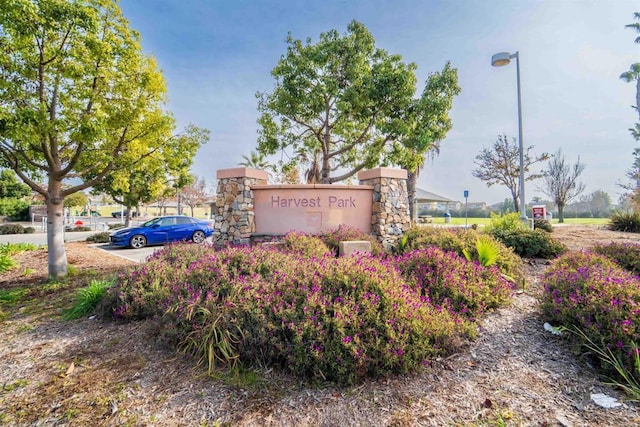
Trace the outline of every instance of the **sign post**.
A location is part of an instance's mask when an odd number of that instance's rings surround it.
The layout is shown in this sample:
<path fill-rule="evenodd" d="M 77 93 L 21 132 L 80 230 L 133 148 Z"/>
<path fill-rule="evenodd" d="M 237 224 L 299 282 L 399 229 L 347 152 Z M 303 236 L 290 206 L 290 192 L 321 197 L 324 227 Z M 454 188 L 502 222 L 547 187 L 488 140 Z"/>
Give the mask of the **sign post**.
<path fill-rule="evenodd" d="M 467 228 L 468 216 L 468 200 L 469 192 L 468 190 L 464 190 L 463 194 L 465 199 L 465 229 Z"/>

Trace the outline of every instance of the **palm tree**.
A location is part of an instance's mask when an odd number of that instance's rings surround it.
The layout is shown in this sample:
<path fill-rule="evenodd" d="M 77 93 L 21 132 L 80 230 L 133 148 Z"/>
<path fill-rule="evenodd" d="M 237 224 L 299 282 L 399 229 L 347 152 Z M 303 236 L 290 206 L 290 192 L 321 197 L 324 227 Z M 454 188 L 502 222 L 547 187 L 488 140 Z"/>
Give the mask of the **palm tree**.
<path fill-rule="evenodd" d="M 632 107 L 637 111 L 640 118 L 640 108 L 639 110 L 640 102 L 640 63 L 635 63 L 630 66 L 630 70 L 625 72 L 620 75 L 620 79 L 624 80 L 626 82 L 634 82 L 635 80 L 636 86 L 636 105 Z"/>
<path fill-rule="evenodd" d="M 256 152 L 252 150 L 248 156 L 244 155 L 242 157 L 243 161 L 239 163 L 239 165 L 260 170 L 269 170 L 273 168 L 266 159 L 264 153 Z"/>

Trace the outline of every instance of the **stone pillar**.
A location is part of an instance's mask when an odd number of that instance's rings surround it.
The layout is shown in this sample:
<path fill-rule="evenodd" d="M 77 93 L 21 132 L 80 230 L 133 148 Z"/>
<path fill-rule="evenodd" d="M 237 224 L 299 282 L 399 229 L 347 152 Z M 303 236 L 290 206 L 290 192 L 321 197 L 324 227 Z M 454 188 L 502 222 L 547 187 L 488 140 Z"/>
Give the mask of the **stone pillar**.
<path fill-rule="evenodd" d="M 249 244 L 251 235 L 255 230 L 254 205 L 254 196 L 251 187 L 255 185 L 263 185 L 267 183 L 268 176 L 267 172 L 244 167 L 217 170 L 217 195 L 214 213 L 215 222 L 213 240 L 215 245 L 223 246 L 229 244 Z"/>
<path fill-rule="evenodd" d="M 372 233 L 387 249 L 393 246 L 411 226 L 406 182 L 407 178 L 407 171 L 402 169 L 377 168 L 357 173 L 361 185 L 369 185 L 374 187 L 372 206 Z"/>

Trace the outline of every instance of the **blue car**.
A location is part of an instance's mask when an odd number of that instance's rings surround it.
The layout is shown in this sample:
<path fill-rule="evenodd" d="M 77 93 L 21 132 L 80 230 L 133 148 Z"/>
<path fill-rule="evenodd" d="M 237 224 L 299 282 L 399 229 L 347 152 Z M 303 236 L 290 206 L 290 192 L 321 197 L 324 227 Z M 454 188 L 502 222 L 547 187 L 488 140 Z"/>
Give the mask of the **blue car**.
<path fill-rule="evenodd" d="M 110 234 L 110 241 L 112 245 L 135 248 L 141 248 L 147 245 L 152 245 L 163 244 L 176 241 L 185 241 L 189 240 L 195 243 L 201 243 L 213 234 L 213 224 L 209 221 L 202 220 L 185 216 L 165 216 L 152 219 L 138 226 L 120 229 Z"/>

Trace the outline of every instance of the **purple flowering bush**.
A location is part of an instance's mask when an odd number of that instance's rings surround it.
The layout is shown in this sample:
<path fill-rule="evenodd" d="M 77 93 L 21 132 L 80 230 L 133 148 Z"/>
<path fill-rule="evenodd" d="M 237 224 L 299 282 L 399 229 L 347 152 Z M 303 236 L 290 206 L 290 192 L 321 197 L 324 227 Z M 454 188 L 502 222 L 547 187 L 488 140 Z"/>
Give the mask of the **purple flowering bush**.
<path fill-rule="evenodd" d="M 356 228 L 342 225 L 339 228 L 322 234 L 320 237 L 329 248 L 336 254 L 338 254 L 339 248 L 339 243 L 342 241 L 369 241 L 371 245 L 372 254 L 377 256 L 384 253 L 384 249 L 381 243 L 376 240 L 372 235 L 362 232 Z"/>
<path fill-rule="evenodd" d="M 398 257 L 397 266 L 409 284 L 436 306 L 473 320 L 488 311 L 507 304 L 511 300 L 512 284 L 504 278 L 496 266 L 488 268 L 480 265 L 476 262 L 471 262 L 455 253 L 432 246 L 425 249 L 419 249 Z"/>
<path fill-rule="evenodd" d="M 356 256 L 336 258 L 332 256 L 312 257 L 261 247 L 228 248 L 220 251 L 198 245 L 176 244 L 159 251 L 147 263 L 120 277 L 110 292 L 110 311 L 116 318 L 137 319 L 152 317 L 159 319 L 162 339 L 211 368 L 217 363 L 270 364 L 307 378 L 346 383 L 354 383 L 369 377 L 413 371 L 435 356 L 450 353 L 460 344 L 461 339 L 474 336 L 476 328 L 466 315 L 459 315 L 443 305 L 436 306 L 414 284 L 403 278 L 392 257 Z"/>
<path fill-rule="evenodd" d="M 602 255 L 585 252 L 576 252 L 564 255 L 555 260 L 547 270 L 543 279 L 544 290 L 541 299 L 541 307 L 546 318 L 551 322 L 570 328 L 576 328 L 582 332 L 585 337 L 611 351 L 615 357 L 619 359 L 627 369 L 633 371 L 634 363 L 637 351 L 635 344 L 640 343 L 640 280 Z"/>
<path fill-rule="evenodd" d="M 615 243 L 605 244 L 596 244 L 593 249 L 594 252 L 603 255 L 612 260 L 626 270 L 636 275 L 640 275 L 640 245 L 632 243 Z"/>
<path fill-rule="evenodd" d="M 398 247 L 397 252 L 401 254 L 410 252 L 417 249 L 423 249 L 435 246 L 447 251 L 455 252 L 457 255 L 464 256 L 465 249 L 472 259 L 477 259 L 478 253 L 476 243 L 479 236 L 483 236 L 483 238 L 492 241 L 498 249 L 499 254 L 495 262 L 501 272 L 509 277 L 516 283 L 521 283 L 523 279 L 522 259 L 509 248 L 488 234 L 480 233 L 472 229 L 427 227 L 414 227 L 405 233 L 404 243 Z"/>

